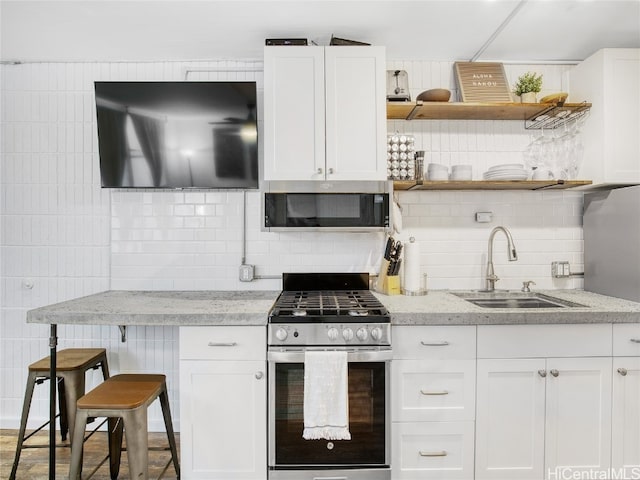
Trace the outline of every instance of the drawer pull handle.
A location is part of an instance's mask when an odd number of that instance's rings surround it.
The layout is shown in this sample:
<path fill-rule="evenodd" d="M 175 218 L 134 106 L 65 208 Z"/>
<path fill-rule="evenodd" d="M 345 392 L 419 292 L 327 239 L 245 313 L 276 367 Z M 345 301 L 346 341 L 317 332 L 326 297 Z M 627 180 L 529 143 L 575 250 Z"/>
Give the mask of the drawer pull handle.
<path fill-rule="evenodd" d="M 261 371 L 259 371 L 255 373 L 255 378 L 258 380 L 262 379 L 264 377 L 264 373 Z"/>
<path fill-rule="evenodd" d="M 448 346 L 449 344 L 449 342 L 448 341 L 444 341 L 430 342 L 421 341 L 421 344 L 424 346 Z"/>
<path fill-rule="evenodd" d="M 556 369 L 551 369 L 550 372 L 553 377 L 558 377 L 559 375 L 559 371 Z"/>
<path fill-rule="evenodd" d="M 444 451 L 435 451 L 431 452 L 427 451 L 419 451 L 420 456 L 427 457 L 440 457 L 447 456 L 447 452 L 443 450 Z"/>
<path fill-rule="evenodd" d="M 630 341 L 634 343 L 640 343 L 640 338 L 631 338 Z"/>
<path fill-rule="evenodd" d="M 421 389 L 420 391 L 422 395 L 429 396 L 449 395 L 449 392 L 445 390 L 439 391 L 429 391 L 423 390 Z"/>
<path fill-rule="evenodd" d="M 540 370 L 538 370 L 538 372 L 539 376 L 543 378 L 547 376 L 547 374 L 546 370 L 542 369 Z"/>
<path fill-rule="evenodd" d="M 237 346 L 237 343 L 235 342 L 208 342 L 208 346 L 211 347 L 233 347 Z"/>
<path fill-rule="evenodd" d="M 618 367 L 617 371 L 620 375 L 625 376 L 626 376 L 628 372 L 626 368 L 621 368 L 623 367 L 619 368 Z"/>

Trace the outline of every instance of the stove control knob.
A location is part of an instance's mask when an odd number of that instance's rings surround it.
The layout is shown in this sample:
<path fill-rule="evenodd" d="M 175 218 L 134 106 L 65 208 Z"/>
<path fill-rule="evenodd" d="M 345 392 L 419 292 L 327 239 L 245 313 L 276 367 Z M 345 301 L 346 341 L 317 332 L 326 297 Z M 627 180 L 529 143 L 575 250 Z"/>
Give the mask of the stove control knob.
<path fill-rule="evenodd" d="M 361 341 L 365 341 L 368 337 L 368 331 L 365 329 L 367 328 L 361 327 L 363 328 L 359 328 L 356 333 L 357 338 Z"/>
<path fill-rule="evenodd" d="M 354 335 L 353 330 L 350 328 L 345 328 L 342 333 L 345 340 L 348 341 L 352 340 Z"/>
<path fill-rule="evenodd" d="M 280 328 L 276 331 L 275 335 L 278 340 L 283 341 L 287 338 L 288 334 L 288 333 L 284 328 Z"/>
<path fill-rule="evenodd" d="M 371 336 L 374 340 L 379 341 L 381 340 L 382 336 L 383 333 L 381 328 L 380 327 L 376 327 L 371 330 Z"/>
<path fill-rule="evenodd" d="M 333 341 L 337 339 L 339 334 L 339 332 L 337 328 L 333 328 L 332 326 L 327 332 L 328 338 Z"/>

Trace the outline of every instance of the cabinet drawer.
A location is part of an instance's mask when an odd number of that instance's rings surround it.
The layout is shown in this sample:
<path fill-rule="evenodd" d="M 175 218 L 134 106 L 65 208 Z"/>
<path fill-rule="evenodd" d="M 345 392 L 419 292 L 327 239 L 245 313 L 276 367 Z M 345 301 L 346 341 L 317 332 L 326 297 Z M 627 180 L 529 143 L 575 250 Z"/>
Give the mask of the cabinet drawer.
<path fill-rule="evenodd" d="M 421 422 L 419 423 L 392 423 L 392 477 L 396 480 L 453 479 L 473 480 L 474 448 L 474 422 Z"/>
<path fill-rule="evenodd" d="M 207 360 L 211 359 L 234 360 L 266 360 L 266 328 L 261 326 L 194 326 L 192 327 L 180 327 L 179 354 L 180 359 Z"/>
<path fill-rule="evenodd" d="M 442 359 L 474 359 L 476 355 L 476 326 L 393 326 L 392 341 L 394 358 L 403 359 L 419 359 L 423 358 Z"/>
<path fill-rule="evenodd" d="M 555 357 L 608 356 L 612 355 L 612 331 L 611 324 L 557 324 L 553 325 L 484 325 L 478 326 L 478 358 L 532 358 Z"/>
<path fill-rule="evenodd" d="M 634 324 L 613 324 L 613 356 L 640 356 L 640 323 Z"/>
<path fill-rule="evenodd" d="M 459 421 L 474 420 L 475 414 L 475 360 L 393 360 L 392 365 L 392 421 Z"/>

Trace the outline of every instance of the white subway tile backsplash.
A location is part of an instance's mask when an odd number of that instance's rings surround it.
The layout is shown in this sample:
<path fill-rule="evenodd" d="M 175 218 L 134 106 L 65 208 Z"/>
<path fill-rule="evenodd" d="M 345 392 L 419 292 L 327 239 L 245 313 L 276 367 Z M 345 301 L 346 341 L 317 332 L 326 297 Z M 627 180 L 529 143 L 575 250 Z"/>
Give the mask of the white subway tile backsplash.
<path fill-rule="evenodd" d="M 26 310 L 109 289 L 252 289 L 279 290 L 280 279 L 266 279 L 244 284 L 237 279 L 243 253 L 258 275 L 279 275 L 284 271 L 377 271 L 384 243 L 383 234 L 275 233 L 261 231 L 261 196 L 259 191 L 131 191 L 100 189 L 93 83 L 97 80 L 206 80 L 229 78 L 257 80 L 261 96 L 262 74 L 253 72 L 226 73 L 186 70 L 260 66 L 250 62 L 188 62 L 29 64 L 0 66 L 2 108 L 1 212 L 1 308 L 0 337 L 2 426 L 17 426 L 27 364 L 47 354 L 49 326 L 25 324 Z M 520 257 L 517 262 L 507 262 L 502 238 L 496 236 L 495 261 L 502 288 L 519 288 L 523 280 L 534 280 L 539 288 L 581 288 L 582 279 L 551 279 L 550 261 L 568 259 L 576 272 L 583 269 L 582 218 L 582 194 L 569 192 L 473 192 L 423 191 L 397 193 L 403 211 L 404 229 L 397 237 L 404 242 L 413 235 L 422 247 L 421 263 L 431 289 L 481 288 L 489 231 L 498 224 L 511 229 Z M 415 135 L 417 148 L 427 151 L 426 163 L 472 164 L 474 179 L 493 164 L 522 162 L 521 152 L 533 136 L 518 122 L 480 121 L 388 121 L 388 130 Z M 126 343 L 121 343 L 117 327 L 60 326 L 60 346 L 106 346 L 113 371 L 162 371 L 168 374 L 171 399 L 177 413 L 177 328 L 128 328 Z M 389 67 L 408 70 L 412 98 L 427 88 L 446 87 L 457 95 L 451 62 L 397 61 L 389 61 Z M 567 66 L 535 66 L 544 74 L 546 90 L 561 91 Z M 40 394 L 34 405 L 34 417 L 46 417 L 46 395 Z M 474 222 L 475 211 L 493 211 L 493 221 L 487 225 Z M 510 80 L 527 70 L 526 66 L 506 66 Z M 246 207 L 246 247 L 242 246 L 243 211 Z M 34 282 L 33 290 L 22 286 L 26 278 Z"/>

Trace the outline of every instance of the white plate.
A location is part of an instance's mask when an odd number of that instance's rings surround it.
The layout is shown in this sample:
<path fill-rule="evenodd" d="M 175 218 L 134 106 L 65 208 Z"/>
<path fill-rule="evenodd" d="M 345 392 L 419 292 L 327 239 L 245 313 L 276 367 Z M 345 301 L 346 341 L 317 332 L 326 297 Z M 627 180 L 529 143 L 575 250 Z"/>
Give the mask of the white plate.
<path fill-rule="evenodd" d="M 524 168 L 523 164 L 504 164 L 502 165 L 496 165 L 489 168 L 488 171 L 500 170 L 507 169 L 522 169 Z"/>
<path fill-rule="evenodd" d="M 529 177 L 527 173 L 523 173 L 521 174 L 507 174 L 501 175 L 487 176 L 485 175 L 483 176 L 485 180 L 525 180 Z"/>
<path fill-rule="evenodd" d="M 513 168 L 511 169 L 498 170 L 488 171 L 484 172 L 484 175 L 495 175 L 512 174 L 516 174 L 529 173 L 529 171 L 522 168 L 516 169 L 517 168 Z"/>
<path fill-rule="evenodd" d="M 506 169 L 498 170 L 491 170 L 484 172 L 486 176 L 487 175 L 502 175 L 506 173 L 511 173 L 515 174 L 522 173 L 528 173 L 526 172 L 528 171 L 523 168 L 504 168 Z"/>
<path fill-rule="evenodd" d="M 504 172 L 485 172 L 483 175 L 484 178 L 500 177 L 507 176 L 515 176 L 528 175 L 529 173 L 525 171 L 508 171 Z"/>

